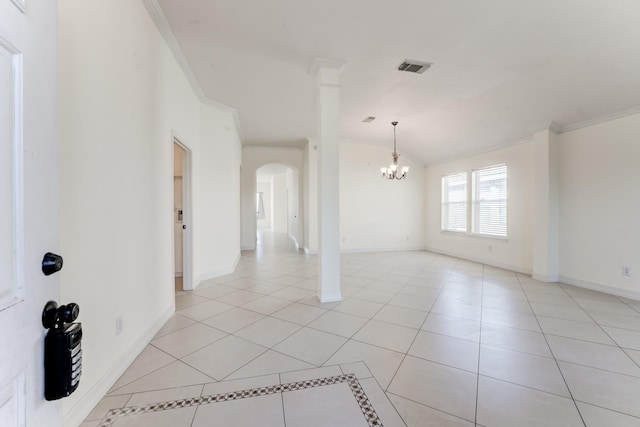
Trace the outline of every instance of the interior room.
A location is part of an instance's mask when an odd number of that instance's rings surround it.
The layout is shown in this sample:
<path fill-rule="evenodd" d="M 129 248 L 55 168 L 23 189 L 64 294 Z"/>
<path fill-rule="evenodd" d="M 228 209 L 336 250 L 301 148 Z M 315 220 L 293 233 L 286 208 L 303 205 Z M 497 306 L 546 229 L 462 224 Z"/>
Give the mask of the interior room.
<path fill-rule="evenodd" d="M 413 0 L 399 2 L 239 2 L 231 0 L 0 0 L 0 99 L 2 183 L 0 315 L 5 344 L 0 351 L 0 426 L 161 426 L 579 426 L 640 426 L 640 193 L 640 25 L 640 3 L 631 0 L 538 2 Z M 67 347 L 61 353 L 71 364 L 50 364 L 49 336 L 62 336 Z M 53 399 L 51 387 L 64 379 L 68 382 Z"/>

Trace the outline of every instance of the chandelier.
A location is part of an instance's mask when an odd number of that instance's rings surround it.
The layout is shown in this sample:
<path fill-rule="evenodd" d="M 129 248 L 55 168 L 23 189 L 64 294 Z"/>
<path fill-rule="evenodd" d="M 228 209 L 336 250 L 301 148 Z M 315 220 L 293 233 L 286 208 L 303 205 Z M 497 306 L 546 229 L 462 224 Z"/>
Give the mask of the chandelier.
<path fill-rule="evenodd" d="M 387 167 L 382 167 L 381 169 L 382 177 L 386 178 L 390 180 L 395 179 L 400 180 L 405 178 L 409 170 L 409 166 L 403 166 L 399 168 L 397 162 L 398 158 L 400 154 L 396 151 L 396 126 L 399 122 L 395 121 L 391 123 L 394 129 L 394 151 L 392 154 L 393 158 L 393 162 Z"/>

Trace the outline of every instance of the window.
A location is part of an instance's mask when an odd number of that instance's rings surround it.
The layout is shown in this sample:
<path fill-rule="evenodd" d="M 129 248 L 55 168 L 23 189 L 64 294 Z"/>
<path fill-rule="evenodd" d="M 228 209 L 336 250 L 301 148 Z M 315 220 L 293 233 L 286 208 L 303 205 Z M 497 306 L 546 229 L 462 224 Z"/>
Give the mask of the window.
<path fill-rule="evenodd" d="M 442 177 L 442 220 L 441 229 L 445 231 L 463 232 L 467 232 L 467 173 L 459 173 Z"/>
<path fill-rule="evenodd" d="M 264 219 L 265 217 L 264 207 L 263 194 L 262 192 L 258 192 L 257 194 L 256 192 L 256 215 L 257 219 Z"/>
<path fill-rule="evenodd" d="M 503 164 L 472 171 L 472 232 L 476 234 L 503 237 L 507 236 L 507 166 Z"/>

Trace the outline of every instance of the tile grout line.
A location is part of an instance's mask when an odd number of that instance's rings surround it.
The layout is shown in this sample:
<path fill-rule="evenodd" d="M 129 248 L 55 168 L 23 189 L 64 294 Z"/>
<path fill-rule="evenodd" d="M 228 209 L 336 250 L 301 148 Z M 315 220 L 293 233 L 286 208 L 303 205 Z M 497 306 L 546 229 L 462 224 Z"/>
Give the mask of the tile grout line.
<path fill-rule="evenodd" d="M 518 282 L 526 297 L 530 307 L 541 331 L 546 344 L 553 357 L 556 366 L 562 378 L 566 388 L 577 412 L 584 426 L 587 427 L 586 422 L 579 408 L 563 372 L 560 367 L 559 362 L 555 355 L 551 346 L 536 314 L 532 307 L 528 296 L 524 290 L 522 283 L 519 277 L 517 277 Z M 570 295 L 563 289 L 564 292 L 572 299 L 574 298 Z"/>
<path fill-rule="evenodd" d="M 405 360 L 410 350 L 421 331 L 430 314 L 433 307 L 437 302 L 446 286 L 446 284 L 450 277 L 457 263 L 457 259 L 449 273 L 444 281 L 444 285 L 441 287 L 437 297 L 436 297 L 420 327 L 416 335 L 409 346 L 397 368 L 391 378 L 387 387 L 382 391 L 388 392 L 389 388 L 393 382 L 397 374 Z"/>
<path fill-rule="evenodd" d="M 483 263 L 482 274 L 481 288 L 480 299 L 480 315 L 479 322 L 480 326 L 478 344 L 478 358 L 477 365 L 476 388 L 476 399 L 474 424 L 478 425 L 479 394 L 480 394 L 479 382 L 480 384 L 480 374 L 481 370 L 480 366 L 481 362 L 482 335 L 483 315 L 484 305 L 483 307 L 484 295 L 485 269 L 485 266 Z"/>

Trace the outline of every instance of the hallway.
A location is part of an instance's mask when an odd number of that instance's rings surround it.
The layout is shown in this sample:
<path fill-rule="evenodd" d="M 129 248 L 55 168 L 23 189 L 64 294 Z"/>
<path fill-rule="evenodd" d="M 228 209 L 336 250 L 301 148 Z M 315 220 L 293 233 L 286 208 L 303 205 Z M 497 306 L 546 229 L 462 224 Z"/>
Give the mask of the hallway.
<path fill-rule="evenodd" d="M 297 251 L 287 236 L 260 231 L 258 250 L 244 253 L 235 273 L 202 283 L 195 292 L 176 292 L 176 313 L 98 405 L 81 427 L 134 426 L 387 426 L 633 426 L 640 425 L 640 303 L 571 286 L 538 282 L 519 274 L 428 252 L 398 252 L 342 254 L 342 302 L 322 304 L 315 298 L 317 258 Z"/>

